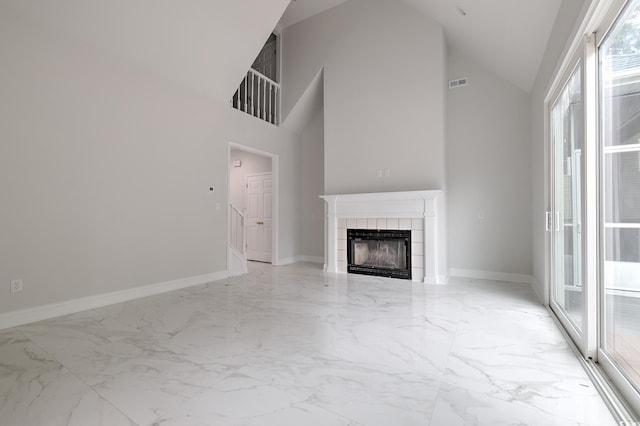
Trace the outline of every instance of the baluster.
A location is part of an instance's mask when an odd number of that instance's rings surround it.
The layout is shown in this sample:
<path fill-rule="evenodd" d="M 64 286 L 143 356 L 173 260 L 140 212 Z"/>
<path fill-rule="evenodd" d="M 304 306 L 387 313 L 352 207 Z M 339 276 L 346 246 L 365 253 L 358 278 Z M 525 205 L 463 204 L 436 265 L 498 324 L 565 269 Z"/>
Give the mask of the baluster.
<path fill-rule="evenodd" d="M 256 111 L 256 117 L 261 118 L 262 116 L 262 77 L 258 76 L 258 102 L 256 105 L 257 110 Z"/>
<path fill-rule="evenodd" d="M 264 119 L 264 102 L 266 95 L 266 93 L 264 91 L 264 85 L 266 81 L 267 80 L 261 79 L 260 88 L 261 95 L 260 112 L 260 118 L 263 119 Z"/>
<path fill-rule="evenodd" d="M 254 91 L 255 95 L 254 104 L 254 113 L 253 115 L 257 117 L 259 116 L 259 99 L 260 95 L 259 91 L 260 77 L 254 74 Z"/>
<path fill-rule="evenodd" d="M 243 112 L 247 112 L 248 108 L 248 103 L 247 105 L 248 99 L 248 82 L 249 74 L 247 74 L 244 79 L 243 84 L 244 82 L 244 107 Z"/>
<path fill-rule="evenodd" d="M 273 85 L 272 91 L 272 95 L 271 114 L 271 120 L 272 124 L 275 124 L 275 111 L 277 99 L 276 95 L 277 87 L 276 85 Z"/>
<path fill-rule="evenodd" d="M 274 105 L 275 109 L 274 120 L 274 124 L 278 125 L 279 123 L 279 116 L 280 112 L 279 107 L 280 107 L 279 102 L 280 97 L 279 92 L 279 88 L 277 85 L 275 88 L 275 101 Z"/>
<path fill-rule="evenodd" d="M 268 80 L 264 79 L 263 86 L 263 96 L 262 115 L 262 119 L 266 121 L 266 106 L 267 92 L 266 87 L 267 89 L 267 81 Z"/>
<path fill-rule="evenodd" d="M 256 87 L 255 79 L 255 75 L 252 71 L 251 76 L 252 79 L 251 84 L 251 93 L 252 91 L 251 98 L 251 114 L 255 116 L 256 105 L 255 101 L 256 99 L 255 94 L 255 85 Z"/>
<path fill-rule="evenodd" d="M 266 86 L 265 87 L 265 117 L 264 121 L 270 122 L 270 111 L 271 91 L 271 82 L 267 82 Z"/>
<path fill-rule="evenodd" d="M 268 112 L 268 120 L 271 124 L 272 122 L 272 112 L 273 92 L 273 86 L 270 82 L 269 87 L 269 93 Z"/>

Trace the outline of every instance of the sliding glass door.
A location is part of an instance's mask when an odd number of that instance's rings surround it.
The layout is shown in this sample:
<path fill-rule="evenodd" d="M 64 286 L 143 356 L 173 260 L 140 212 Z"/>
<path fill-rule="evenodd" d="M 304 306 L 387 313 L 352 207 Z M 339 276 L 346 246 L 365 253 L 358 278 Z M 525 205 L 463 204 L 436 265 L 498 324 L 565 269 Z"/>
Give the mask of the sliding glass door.
<path fill-rule="evenodd" d="M 610 369 L 621 375 L 636 391 L 640 391 L 640 0 L 634 0 L 629 3 L 601 44 L 599 50 L 600 65 L 601 187 L 601 251 L 600 255 L 601 277 L 601 338 L 600 347 L 604 361 L 610 363 Z"/>
<path fill-rule="evenodd" d="M 551 111 L 551 123 L 552 207 L 547 218 L 547 226 L 551 234 L 552 271 L 551 282 L 551 306 L 577 343 L 582 339 L 584 300 L 582 276 L 582 169 L 582 154 L 584 135 L 584 115 L 582 85 L 582 67 L 580 61 L 569 76 L 563 88 L 557 97 Z"/>
<path fill-rule="evenodd" d="M 549 109 L 548 177 L 549 181 L 547 203 L 549 305 L 594 372 L 601 367 L 635 410 L 640 414 L 640 0 L 608 0 L 599 2 L 585 22 L 584 37 L 573 41 L 571 57 L 566 58 L 547 98 Z M 616 409 L 621 416 L 625 409 L 618 405 Z"/>

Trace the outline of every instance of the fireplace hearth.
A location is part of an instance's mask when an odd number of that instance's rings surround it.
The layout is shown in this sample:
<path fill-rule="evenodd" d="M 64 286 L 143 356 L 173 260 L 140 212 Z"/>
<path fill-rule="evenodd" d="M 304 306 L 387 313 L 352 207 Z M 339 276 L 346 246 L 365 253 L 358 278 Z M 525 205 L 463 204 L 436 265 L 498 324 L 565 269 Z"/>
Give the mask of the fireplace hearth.
<path fill-rule="evenodd" d="M 383 230 L 361 229 L 347 229 L 347 272 L 352 273 L 412 280 L 411 257 L 411 230 Z"/>

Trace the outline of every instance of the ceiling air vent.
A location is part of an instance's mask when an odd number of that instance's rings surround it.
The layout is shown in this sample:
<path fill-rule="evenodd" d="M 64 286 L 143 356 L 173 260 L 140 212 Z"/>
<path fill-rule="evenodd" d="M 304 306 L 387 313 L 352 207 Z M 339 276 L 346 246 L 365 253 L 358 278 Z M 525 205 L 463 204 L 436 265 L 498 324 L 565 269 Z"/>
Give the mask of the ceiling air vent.
<path fill-rule="evenodd" d="M 465 76 L 465 78 L 463 78 L 452 80 L 449 81 L 449 88 L 451 89 L 459 87 L 465 86 L 468 84 L 468 80 Z"/>

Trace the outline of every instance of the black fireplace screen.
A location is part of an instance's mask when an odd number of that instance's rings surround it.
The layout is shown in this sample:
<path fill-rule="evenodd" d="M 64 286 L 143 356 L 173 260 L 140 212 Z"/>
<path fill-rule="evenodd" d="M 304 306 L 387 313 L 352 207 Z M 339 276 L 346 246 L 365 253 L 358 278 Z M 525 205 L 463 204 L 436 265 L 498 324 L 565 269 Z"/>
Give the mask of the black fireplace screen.
<path fill-rule="evenodd" d="M 411 279 L 411 230 L 373 230 L 347 229 L 347 250 L 348 272 L 363 274 L 405 279 Z"/>

